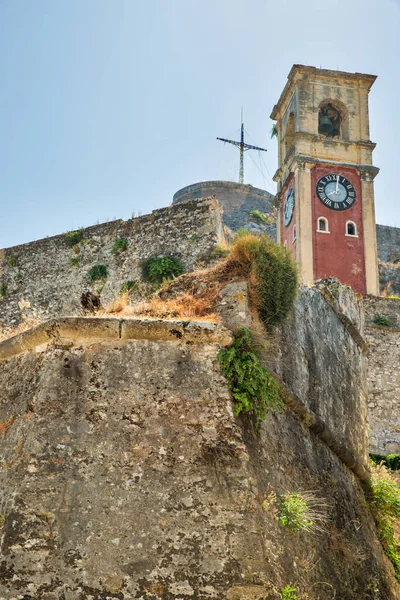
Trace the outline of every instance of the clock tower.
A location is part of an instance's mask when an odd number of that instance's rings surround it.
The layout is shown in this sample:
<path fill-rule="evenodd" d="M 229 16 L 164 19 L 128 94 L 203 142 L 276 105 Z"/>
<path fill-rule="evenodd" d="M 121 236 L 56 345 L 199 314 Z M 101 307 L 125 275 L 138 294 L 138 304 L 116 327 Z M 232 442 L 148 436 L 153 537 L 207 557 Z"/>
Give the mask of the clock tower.
<path fill-rule="evenodd" d="M 289 74 L 287 83 L 277 104 L 272 111 L 271 118 L 277 121 L 279 167 L 273 179 L 277 182 L 280 207 L 278 215 L 278 240 L 291 251 L 299 264 L 302 282 L 309 284 L 318 279 L 334 276 L 360 293 L 379 294 L 373 181 L 379 169 L 372 165 L 372 152 L 375 146 L 369 138 L 368 93 L 376 78 L 372 75 L 334 71 L 294 64 Z"/>

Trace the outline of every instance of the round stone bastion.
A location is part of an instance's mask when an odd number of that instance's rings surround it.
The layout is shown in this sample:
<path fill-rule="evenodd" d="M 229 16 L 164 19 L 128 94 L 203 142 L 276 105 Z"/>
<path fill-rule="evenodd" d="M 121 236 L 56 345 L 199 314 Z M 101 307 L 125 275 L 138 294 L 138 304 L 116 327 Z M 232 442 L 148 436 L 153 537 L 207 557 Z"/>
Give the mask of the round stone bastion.
<path fill-rule="evenodd" d="M 272 209 L 271 204 L 274 198 L 274 195 L 265 190 L 254 187 L 252 185 L 226 181 L 206 181 L 192 184 L 179 190 L 174 194 L 172 204 L 176 204 L 182 202 L 215 195 L 223 209 L 223 221 L 231 230 L 236 231 L 242 227 L 246 227 L 250 224 L 250 229 L 254 229 L 253 225 L 257 225 L 251 217 L 251 211 L 259 211 L 262 213 L 271 213 Z M 271 237 L 276 237 L 275 226 L 263 225 L 261 229 L 266 230 Z"/>

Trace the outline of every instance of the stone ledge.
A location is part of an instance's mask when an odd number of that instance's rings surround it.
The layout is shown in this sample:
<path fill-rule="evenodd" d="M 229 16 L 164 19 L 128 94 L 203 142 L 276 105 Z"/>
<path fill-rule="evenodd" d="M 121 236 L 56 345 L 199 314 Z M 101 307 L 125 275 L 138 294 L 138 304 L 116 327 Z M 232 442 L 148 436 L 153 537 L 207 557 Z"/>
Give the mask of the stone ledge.
<path fill-rule="evenodd" d="M 70 342 L 77 343 L 90 343 L 123 339 L 127 341 L 135 339 L 183 342 L 188 343 L 203 343 L 219 345 L 229 345 L 232 341 L 233 337 L 231 332 L 220 324 L 208 322 L 151 320 L 147 319 L 121 319 L 113 317 L 64 317 L 50 320 L 33 328 L 0 342 L 0 362 L 45 344 L 58 341 L 65 343 Z"/>

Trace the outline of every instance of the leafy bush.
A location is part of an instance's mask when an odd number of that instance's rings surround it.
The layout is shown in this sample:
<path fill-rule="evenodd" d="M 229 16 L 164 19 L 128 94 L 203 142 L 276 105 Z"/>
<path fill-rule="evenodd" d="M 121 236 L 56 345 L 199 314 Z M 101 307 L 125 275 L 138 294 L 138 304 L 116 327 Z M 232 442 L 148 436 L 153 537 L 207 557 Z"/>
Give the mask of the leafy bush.
<path fill-rule="evenodd" d="M 296 588 L 289 585 L 286 585 L 281 591 L 281 600 L 296 600 L 298 599 L 297 590 Z"/>
<path fill-rule="evenodd" d="M 74 267 L 78 267 L 80 265 L 80 261 L 79 257 L 71 257 L 69 260 L 70 265 Z"/>
<path fill-rule="evenodd" d="M 65 235 L 65 242 L 68 247 L 72 247 L 79 243 L 82 239 L 83 235 L 83 229 L 79 229 L 79 230 L 67 232 Z"/>
<path fill-rule="evenodd" d="M 7 258 L 7 265 L 11 267 L 16 267 L 19 265 L 19 261 L 17 257 L 13 256 Z"/>
<path fill-rule="evenodd" d="M 96 264 L 98 265 L 95 265 L 89 270 L 87 274 L 87 278 L 90 283 L 92 283 L 97 280 L 106 279 L 108 274 L 107 272 L 107 268 L 105 265 L 101 264 Z"/>
<path fill-rule="evenodd" d="M 128 241 L 126 238 L 122 238 L 118 237 L 114 242 L 112 249 L 112 253 L 114 254 L 118 254 L 123 252 L 127 250 L 128 248 Z"/>
<path fill-rule="evenodd" d="M 183 268 L 179 260 L 172 257 L 152 257 L 142 262 L 142 274 L 144 280 L 154 284 L 160 284 L 173 278 L 183 273 Z"/>
<path fill-rule="evenodd" d="M 389 559 L 393 564 L 397 580 L 400 581 L 400 568 L 399 541 L 396 537 L 395 530 L 395 526 L 400 516 L 400 488 L 393 479 L 391 474 L 382 466 L 374 468 L 374 475 L 371 480 L 371 506 L 377 526 L 378 535 L 382 544 L 384 550 Z"/>
<path fill-rule="evenodd" d="M 126 280 L 121 286 L 120 290 L 120 294 L 128 294 L 134 291 L 138 291 L 138 282 L 134 280 Z"/>
<path fill-rule="evenodd" d="M 293 305 L 297 292 L 298 277 L 296 264 L 288 251 L 265 235 L 259 237 L 248 233 L 244 233 L 235 239 L 232 249 L 232 255 L 241 265 L 249 281 L 249 288 L 252 299 L 259 311 L 261 317 L 266 326 L 270 328 L 283 322 L 288 315 Z"/>
<path fill-rule="evenodd" d="M 259 430 L 263 419 L 271 412 L 284 410 L 283 391 L 281 387 L 261 364 L 259 358 L 252 347 L 252 339 L 249 329 L 243 328 L 236 331 L 234 343 L 228 348 L 221 349 L 218 354 L 218 360 L 221 365 L 221 372 L 226 378 L 235 403 L 234 411 L 236 415 L 242 413 L 250 413 L 255 419 L 256 430 Z"/>
<path fill-rule="evenodd" d="M 375 465 L 379 465 L 382 461 L 386 468 L 390 470 L 400 470 L 400 454 L 392 454 L 386 455 L 374 454 L 370 454 L 370 458 Z"/>
<path fill-rule="evenodd" d="M 387 317 L 378 313 L 376 313 L 374 317 L 374 323 L 378 325 L 383 326 L 392 327 L 394 324 L 393 320 L 389 317 Z"/>
<path fill-rule="evenodd" d="M 0 285 L 0 299 L 4 298 L 7 294 L 7 285 L 4 283 Z"/>

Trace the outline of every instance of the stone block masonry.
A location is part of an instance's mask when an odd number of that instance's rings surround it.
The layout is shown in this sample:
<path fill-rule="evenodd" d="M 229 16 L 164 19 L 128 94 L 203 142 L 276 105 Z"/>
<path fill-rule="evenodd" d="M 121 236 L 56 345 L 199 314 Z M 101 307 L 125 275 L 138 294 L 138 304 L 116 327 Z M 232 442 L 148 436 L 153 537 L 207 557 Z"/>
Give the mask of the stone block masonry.
<path fill-rule="evenodd" d="M 290 410 L 268 416 L 257 437 L 248 417 L 234 417 L 226 381 L 221 377 L 216 359 L 220 344 L 229 344 L 230 336 L 223 327 L 202 323 L 121 321 L 121 328 L 115 326 L 116 319 L 98 319 L 99 330 L 96 335 L 96 318 L 85 324 L 75 319 L 61 319 L 41 327 L 50 343 L 36 337 L 40 345 L 0 362 L 0 432 L 2 437 L 0 480 L 0 529 L 1 543 L 0 600 L 74 600 L 83 599 L 113 600 L 262 600 L 279 598 L 285 586 L 294 585 L 300 596 L 323 600 L 334 590 L 337 598 L 368 598 L 370 590 L 387 600 L 398 599 L 398 586 L 376 536 L 376 530 L 358 479 L 305 423 L 301 423 Z M 278 524 L 279 494 L 310 491 L 326 505 L 326 534 L 296 533 Z M 345 397 L 354 393 L 345 366 L 331 353 L 323 353 L 335 367 Z M 319 333 L 328 346 L 351 337 L 340 323 Z M 311 352 L 313 332 L 305 341 L 303 324 L 297 332 L 297 342 L 306 354 Z M 303 372 L 292 369 L 300 390 L 303 386 Z M 357 358 L 350 345 L 349 363 L 357 370 Z"/>
<path fill-rule="evenodd" d="M 16 326 L 26 317 L 50 318 L 61 315 L 75 315 L 81 313 L 81 296 L 84 291 L 101 291 L 102 301 L 106 303 L 116 296 L 125 281 L 141 280 L 141 260 L 154 256 L 174 256 L 180 260 L 185 270 L 193 270 L 197 261 L 206 258 L 218 244 L 224 241 L 224 236 L 219 205 L 215 199 L 205 198 L 154 211 L 150 214 L 127 221 L 120 220 L 93 226 L 82 230 L 82 240 L 71 248 L 66 244 L 66 235 L 60 235 L 0 251 L 0 290 L 2 297 L 0 301 L 0 317 L 2 326 L 6 328 Z M 87 278 L 88 269 L 97 264 L 103 264 L 107 267 L 108 275 L 104 283 L 97 280 L 91 285 Z M 126 251 L 113 254 L 112 249 L 116 238 L 126 238 L 128 246 Z"/>
<path fill-rule="evenodd" d="M 369 422 L 370 430 L 370 449 L 372 453 L 383 454 L 400 453 L 400 300 L 371 297 L 367 296 L 363 299 L 366 315 L 366 337 L 370 350 L 368 365 Z M 376 316 L 384 317 L 391 326 L 376 325 Z"/>

